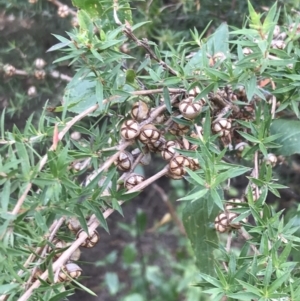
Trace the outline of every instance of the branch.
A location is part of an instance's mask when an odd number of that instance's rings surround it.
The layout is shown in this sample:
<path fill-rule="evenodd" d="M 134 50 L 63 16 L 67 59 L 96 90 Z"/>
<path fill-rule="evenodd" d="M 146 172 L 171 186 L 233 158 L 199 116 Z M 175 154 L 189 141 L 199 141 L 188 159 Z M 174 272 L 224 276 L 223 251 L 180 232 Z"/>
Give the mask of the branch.
<path fill-rule="evenodd" d="M 143 38 L 144 39 L 140 40 L 136 37 L 132 31 L 130 24 L 127 22 L 124 26 L 118 17 L 117 13 L 118 9 L 118 0 L 114 0 L 114 19 L 116 23 L 117 24 L 121 26 L 123 25 L 124 27 L 123 31 L 128 38 L 135 42 L 137 46 L 144 48 L 146 52 L 150 55 L 150 57 L 156 61 L 167 70 L 169 71 L 169 73 L 175 76 L 178 76 L 178 73 L 173 69 L 166 63 L 157 57 L 156 55 L 150 47 L 147 39 Z"/>
<path fill-rule="evenodd" d="M 163 189 L 159 186 L 156 184 L 152 184 L 153 188 L 160 194 L 161 198 L 168 208 L 173 220 L 178 227 L 180 231 L 183 235 L 186 235 L 186 233 L 183 225 L 181 220 L 179 218 L 174 207 L 170 201 L 167 195 Z"/>
<path fill-rule="evenodd" d="M 72 120 L 68 122 L 61 132 L 60 132 L 58 136 L 60 141 L 68 131 L 75 123 L 79 121 L 86 116 L 94 111 L 98 108 L 98 104 L 95 105 L 87 109 L 79 115 L 75 116 Z M 24 192 L 18 200 L 11 214 L 16 215 L 19 211 L 26 198 L 26 197 L 32 186 L 32 185 L 31 181 L 26 187 Z M 38 170 L 41 171 L 42 167 L 43 168 L 47 161 L 48 157 L 47 153 L 40 161 Z M 51 151 L 55 148 L 55 144 L 52 144 L 52 145 L 49 150 Z"/>
<path fill-rule="evenodd" d="M 66 251 L 65 250 L 55 263 L 54 261 L 52 269 L 54 273 L 64 265 L 64 264 L 81 244 L 85 241 L 88 236 L 92 235 L 92 234 L 101 223 L 95 218 L 95 215 L 92 215 L 89 222 L 88 233 L 84 232 L 74 241 Z M 135 192 L 141 190 L 164 175 L 168 172 L 168 166 L 167 166 L 156 174 L 128 191 L 128 193 Z M 37 289 L 41 284 L 38 278 L 18 300 L 19 301 L 25 301 L 29 299 L 35 289 Z M 112 208 L 108 208 L 103 214 L 104 218 L 107 219 L 115 210 Z M 46 281 L 48 277 L 48 270 L 42 274 L 39 278 Z M 119 201 L 119 206 L 125 202 L 123 201 Z"/>

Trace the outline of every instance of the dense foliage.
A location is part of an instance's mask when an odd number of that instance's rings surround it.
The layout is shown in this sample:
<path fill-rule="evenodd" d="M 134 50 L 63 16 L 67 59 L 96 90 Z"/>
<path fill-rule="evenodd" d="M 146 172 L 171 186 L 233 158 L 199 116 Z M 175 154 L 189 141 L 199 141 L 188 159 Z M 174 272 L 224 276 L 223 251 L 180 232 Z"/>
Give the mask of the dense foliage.
<path fill-rule="evenodd" d="M 54 65 L 48 64 L 34 52 L 24 55 L 29 40 L 34 44 L 31 33 L 19 45 L 10 41 L 9 47 L 1 45 L 3 78 L 6 84 L 1 88 L 3 108 L 0 124 L 1 241 L 0 288 L 1 300 L 61 300 L 73 294 L 75 286 L 94 294 L 80 283 L 82 271 L 78 262 L 80 254 L 79 247 L 92 248 L 99 242 L 98 226 L 110 231 L 106 220 L 115 210 L 123 215 L 122 205 L 149 186 L 159 191 L 163 199 L 167 198 L 164 190 L 153 183 L 166 175 L 173 182 L 187 183 L 188 191 L 181 196 L 183 229 L 181 222 L 170 203 L 170 215 L 182 233 L 187 234 L 196 258 L 196 265 L 191 271 L 184 267 L 185 258 L 173 269 L 186 278 L 179 284 L 186 289 L 192 273 L 198 269 L 198 280 L 194 282 L 193 295 L 185 294 L 186 300 L 203 300 L 205 294 L 212 300 L 296 300 L 300 294 L 297 250 L 300 240 L 297 230 L 298 212 L 286 216 L 265 200 L 272 194 L 279 200 L 281 192 L 289 183 L 277 177 L 276 166 L 287 163 L 292 155 L 300 153 L 299 88 L 299 46 L 300 30 L 298 9 L 293 1 L 275 4 L 259 13 L 255 4 L 247 3 L 248 15 L 241 29 L 223 23 L 207 27 L 191 13 L 195 9 L 207 15 L 198 1 L 177 3 L 136 3 L 126 0 L 73 0 L 74 9 L 54 0 L 48 2 L 34 1 L 37 25 L 39 19 L 38 10 L 50 12 L 45 18 L 52 18 L 53 7 L 57 6 L 59 16 L 63 18 L 73 15 L 74 30 L 55 34 L 56 44 L 52 43 L 47 52 L 55 59 Z M 168 281 L 155 269 L 147 269 L 149 282 L 159 294 L 154 300 L 172 300 L 181 298 L 176 285 L 179 280 L 175 276 Z M 23 120 L 24 129 L 5 122 L 15 115 L 21 115 L 24 104 L 32 108 L 26 100 L 39 96 L 43 100 L 48 93 L 53 99 L 41 113 Z M 138 288 L 126 300 L 145 300 L 134 266 L 135 248 L 129 245 L 124 252 L 124 268 L 131 276 Z M 145 233 L 144 215 L 140 211 L 136 218 L 137 232 L 127 225 L 121 226 L 133 236 L 139 237 Z M 31 13 L 33 8 L 18 1 L 6 5 L 7 11 Z M 175 18 L 183 18 L 184 28 L 173 34 L 164 24 Z M 113 295 L 118 282 L 114 274 L 107 272 L 105 279 Z M 229 4 L 233 10 L 220 16 L 230 23 L 239 5 L 233 1 Z M 247 184 L 236 193 L 234 188 L 241 177 Z M 37 81 L 43 81 L 41 95 L 34 90 Z M 165 287 L 159 286 L 156 277 L 170 283 Z M 24 86 L 32 89 L 26 96 L 20 93 Z M 12 64 L 15 52 L 23 59 Z M 146 179 L 146 170 L 150 163 L 152 174 Z M 144 8 L 131 13 L 136 4 Z M 185 14 L 176 16 L 181 9 Z M 55 100 L 62 92 L 64 97 Z M 58 95 L 52 96 L 55 88 Z"/>

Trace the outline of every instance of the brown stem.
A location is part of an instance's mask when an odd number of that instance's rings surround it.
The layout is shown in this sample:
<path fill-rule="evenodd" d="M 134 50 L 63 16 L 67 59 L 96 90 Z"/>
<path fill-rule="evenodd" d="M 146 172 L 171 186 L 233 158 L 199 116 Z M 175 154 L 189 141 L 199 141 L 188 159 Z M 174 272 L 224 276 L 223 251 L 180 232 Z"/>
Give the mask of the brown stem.
<path fill-rule="evenodd" d="M 64 6 L 66 5 L 57 0 L 47 0 L 52 3 L 58 7 Z M 73 15 L 73 16 L 77 16 L 77 13 L 71 9 L 69 9 L 69 13 Z"/>
<path fill-rule="evenodd" d="M 178 77 L 178 73 L 167 64 L 156 56 L 156 55 L 150 47 L 147 39 L 143 38 L 144 39 L 140 40 L 136 37 L 132 31 L 130 24 L 127 21 L 125 25 L 123 25 L 119 19 L 117 14 L 118 8 L 118 0 L 114 0 L 114 17 L 116 24 L 121 25 L 119 26 L 124 26 L 123 31 L 128 38 L 135 42 L 137 46 L 144 48 L 147 53 L 148 53 L 150 57 L 156 61 L 171 74 Z"/>
<path fill-rule="evenodd" d="M 80 114 L 76 116 L 71 120 L 70 120 L 59 134 L 58 136 L 60 141 L 68 131 L 75 123 L 79 121 L 86 116 L 94 111 L 98 108 L 98 104 L 95 105 L 87 109 L 83 112 Z M 13 216 L 14 215 L 18 214 L 19 211 L 26 198 L 26 197 L 32 186 L 32 183 L 28 183 L 26 187 L 24 192 L 18 200 L 12 212 Z M 47 153 L 41 160 L 39 164 L 39 171 L 43 168 L 47 161 L 48 157 Z M 53 143 L 49 150 L 52 151 L 55 146 Z"/>
<path fill-rule="evenodd" d="M 170 201 L 167 195 L 163 189 L 155 183 L 152 185 L 155 190 L 160 194 L 161 198 L 168 208 L 173 220 L 178 227 L 180 231 L 183 235 L 186 235 L 186 233 L 182 222 L 178 216 L 174 207 Z"/>
<path fill-rule="evenodd" d="M 57 261 L 55 261 L 52 268 L 55 274 L 59 268 L 60 269 L 64 264 L 81 244 L 85 241 L 87 237 L 91 235 L 96 229 L 99 226 L 100 222 L 96 219 L 94 215 L 90 219 L 88 229 L 88 233 L 84 232 L 74 241 L 66 251 L 64 251 Z M 168 172 L 168 167 L 165 168 L 150 178 L 144 181 L 127 192 L 129 193 L 141 190 Z M 41 284 L 39 279 L 37 279 L 25 292 L 17 301 L 25 301 L 29 299 L 35 289 L 37 289 Z M 103 214 L 104 218 L 106 219 L 114 212 L 114 208 L 108 208 Z M 45 280 L 48 278 L 48 271 L 45 271 L 40 277 L 40 279 Z M 125 201 L 119 201 L 120 206 Z"/>

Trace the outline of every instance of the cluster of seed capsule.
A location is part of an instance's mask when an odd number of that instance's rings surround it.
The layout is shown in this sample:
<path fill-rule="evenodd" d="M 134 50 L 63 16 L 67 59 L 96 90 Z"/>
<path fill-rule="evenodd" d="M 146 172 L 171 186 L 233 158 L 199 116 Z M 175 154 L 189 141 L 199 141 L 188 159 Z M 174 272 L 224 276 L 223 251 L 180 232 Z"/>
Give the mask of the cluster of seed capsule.
<path fill-rule="evenodd" d="M 160 124 L 166 120 L 163 115 L 155 117 L 153 121 L 148 123 L 147 122 L 153 112 L 144 101 L 140 100 L 133 105 L 131 112 L 131 119 L 127 119 L 121 126 L 120 132 L 121 136 L 124 140 L 138 140 L 143 146 L 141 151 L 139 147 L 130 152 L 126 151 L 121 152 L 115 163 L 119 170 L 130 173 L 126 179 L 125 186 L 128 190 L 144 181 L 144 177 L 130 172 L 135 158 L 143 151 L 143 156 L 139 163 L 146 165 L 150 163 L 151 157 L 151 153 L 160 153 L 162 158 L 168 162 L 168 176 L 174 179 L 181 179 L 186 173 L 185 167 L 194 170 L 201 168 L 197 159 L 185 156 L 180 153 L 180 149 L 187 150 L 194 150 L 198 147 L 190 143 L 183 137 L 190 132 L 190 127 L 184 124 L 178 123 L 171 120 L 167 126 L 156 126 L 156 124 Z M 193 120 L 201 114 L 204 101 L 194 101 L 195 97 L 191 92 L 188 97 L 180 101 L 176 106 L 183 119 L 189 120 Z M 231 127 L 231 122 L 225 119 L 221 119 L 213 125 L 212 130 L 222 136 L 228 135 Z M 177 138 L 170 140 L 166 139 L 168 134 L 171 134 Z M 195 133 L 191 133 L 191 137 L 200 137 Z"/>
<path fill-rule="evenodd" d="M 81 275 L 82 269 L 73 261 L 78 261 L 80 257 L 81 253 L 78 247 L 73 253 L 68 260 L 65 265 L 64 264 L 59 272 L 57 282 L 69 282 L 73 279 L 77 278 Z M 53 259 L 57 260 L 62 254 L 71 244 L 66 242 L 58 237 L 54 237 L 54 238 L 51 242 L 51 246 L 48 247 L 48 253 L 53 253 Z M 84 231 L 81 227 L 80 222 L 74 218 L 70 218 L 67 223 L 67 226 L 71 232 L 75 234 L 77 240 L 82 234 L 83 236 Z M 81 245 L 81 247 L 88 248 L 92 248 L 99 242 L 100 238 L 99 233 L 95 230 L 91 235 L 89 235 Z M 38 269 L 35 274 L 34 280 L 38 278 L 42 274 L 42 270 Z"/>
<path fill-rule="evenodd" d="M 233 211 L 233 209 L 237 209 L 242 207 L 239 205 L 243 202 L 239 199 L 235 198 L 227 201 L 224 212 L 221 212 L 215 219 L 215 228 L 218 232 L 222 233 L 230 231 L 234 229 L 238 229 L 241 228 L 241 222 L 238 222 L 234 221 L 239 215 L 238 213 Z M 247 222 L 247 219 L 246 218 L 242 220 L 243 224 Z"/>

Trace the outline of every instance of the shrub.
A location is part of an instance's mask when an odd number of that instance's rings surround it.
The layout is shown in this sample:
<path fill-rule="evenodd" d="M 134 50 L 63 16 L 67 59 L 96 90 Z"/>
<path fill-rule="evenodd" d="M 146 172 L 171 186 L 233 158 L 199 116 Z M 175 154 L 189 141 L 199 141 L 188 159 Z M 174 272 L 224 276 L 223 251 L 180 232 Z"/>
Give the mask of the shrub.
<path fill-rule="evenodd" d="M 216 300 L 296 300 L 299 293 L 299 279 L 293 253 L 299 243 L 295 217 L 284 222 L 282 213 L 266 203 L 267 194 L 271 193 L 280 198 L 278 190 L 286 187 L 277 181 L 273 168 L 286 157 L 299 153 L 300 126 L 298 97 L 299 91 L 299 22 L 287 14 L 283 14 L 284 24 L 278 25 L 281 12 L 275 4 L 261 15 L 248 2 L 249 18 L 242 29 L 230 29 L 224 22 L 209 37 L 193 28 L 191 41 L 183 40 L 162 50 L 154 42 L 136 36 L 135 31 L 144 27 L 144 22 L 133 24 L 129 1 L 89 1 L 73 0 L 78 9 L 78 28 L 64 36 L 56 35 L 59 42 L 48 50 L 64 53 L 55 63 L 67 61 L 77 71 L 68 81 L 61 104 L 48 109 L 53 114 L 42 113 L 36 127 L 31 116 L 21 132 L 15 125 L 10 132 L 5 129 L 5 112 L 1 118 L 1 230 L 2 270 L 10 273 L 1 279 L 2 300 L 60 300 L 72 294 L 75 286 L 82 287 L 79 280 L 82 270 L 77 263 L 80 247 L 92 248 L 101 240 L 96 228 L 100 225 L 108 231 L 106 219 L 115 211 L 122 213 L 122 204 L 138 195 L 142 190 L 164 176 L 177 180 L 185 179 L 189 184 L 189 192 L 179 200 L 187 203 L 182 214 L 185 228 L 196 257 L 201 279 L 195 284 Z M 231 199 L 227 192 L 230 182 L 239 179 L 242 174 L 247 180 L 247 186 L 243 194 Z M 136 171 L 137 164 L 149 165 L 152 159 L 155 163 L 156 172 L 148 178 Z M 5 64 L 2 71 L 8 78 L 17 74 L 14 66 Z M 43 77 L 42 60 L 36 64 L 35 78 Z M 231 249 L 232 238 L 240 239 L 240 249 Z M 70 12 L 68 7 L 59 5 L 61 17 Z"/>

